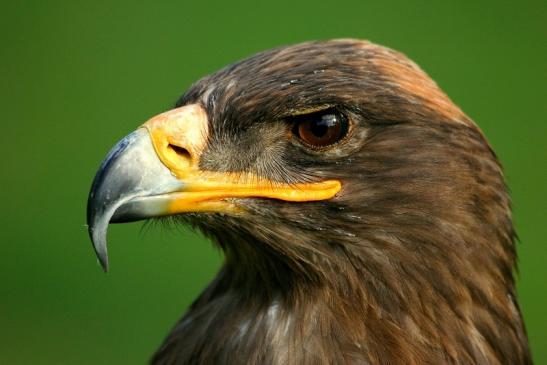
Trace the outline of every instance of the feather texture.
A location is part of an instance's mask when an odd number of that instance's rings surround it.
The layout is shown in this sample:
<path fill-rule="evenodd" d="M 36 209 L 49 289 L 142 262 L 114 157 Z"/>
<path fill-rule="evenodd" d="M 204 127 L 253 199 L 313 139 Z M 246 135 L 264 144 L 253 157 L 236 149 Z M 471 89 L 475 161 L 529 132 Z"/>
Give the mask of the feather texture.
<path fill-rule="evenodd" d="M 176 223 L 191 224 L 213 240 L 225 253 L 225 262 L 218 275 L 177 324 L 152 359 L 153 364 L 493 364 L 532 364 L 516 296 L 513 274 L 516 258 L 510 203 L 500 163 L 479 129 L 437 86 L 420 68 L 400 53 L 364 41 L 338 40 L 308 43 L 271 50 L 243 60 L 197 82 L 181 98 L 177 106 L 200 102 L 208 112 L 211 135 L 199 165 L 205 170 L 251 172 L 271 180 L 292 183 L 329 179 L 342 180 L 343 190 L 330 201 L 297 204 L 264 199 L 240 199 L 235 202 L 245 207 L 245 214 L 235 216 L 199 213 L 176 216 Z M 353 123 L 350 139 L 326 152 L 309 151 L 287 136 L 286 116 L 324 106 L 333 106 L 347 115 Z"/>

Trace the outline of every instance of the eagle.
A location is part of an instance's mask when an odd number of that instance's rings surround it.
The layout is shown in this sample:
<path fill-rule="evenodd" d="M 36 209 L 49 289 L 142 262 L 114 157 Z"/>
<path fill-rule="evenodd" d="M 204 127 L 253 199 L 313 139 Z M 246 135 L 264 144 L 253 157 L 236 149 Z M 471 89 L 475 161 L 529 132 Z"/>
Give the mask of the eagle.
<path fill-rule="evenodd" d="M 515 288 L 516 250 L 510 200 L 499 161 L 481 131 L 416 64 L 400 53 L 364 40 L 340 39 L 304 43 L 265 51 L 226 67 L 196 82 L 180 98 L 174 108 L 147 121 L 113 147 L 96 173 L 88 199 L 87 218 L 90 237 L 101 265 L 108 270 L 106 235 L 109 223 L 156 219 L 197 228 L 223 251 L 224 261 L 217 275 L 172 329 L 151 360 L 152 365 L 183 364 L 454 364 L 532 364 Z"/>

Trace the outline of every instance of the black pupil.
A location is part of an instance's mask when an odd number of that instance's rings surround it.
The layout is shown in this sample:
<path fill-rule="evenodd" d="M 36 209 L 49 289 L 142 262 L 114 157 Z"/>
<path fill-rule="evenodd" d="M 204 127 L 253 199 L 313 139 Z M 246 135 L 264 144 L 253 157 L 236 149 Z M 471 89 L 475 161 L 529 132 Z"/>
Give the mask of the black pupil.
<path fill-rule="evenodd" d="M 319 119 L 315 121 L 310 124 L 310 130 L 314 136 L 319 137 L 319 138 L 324 137 L 327 133 L 329 128 L 335 126 L 339 123 L 337 116 L 334 114 L 324 114 L 326 115 L 321 115 Z"/>

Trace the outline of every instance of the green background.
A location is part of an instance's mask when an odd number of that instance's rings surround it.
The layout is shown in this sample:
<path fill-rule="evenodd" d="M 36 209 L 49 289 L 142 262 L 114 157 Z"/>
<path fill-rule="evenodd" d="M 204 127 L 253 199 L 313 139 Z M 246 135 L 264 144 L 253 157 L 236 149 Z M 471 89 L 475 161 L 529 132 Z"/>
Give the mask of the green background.
<path fill-rule="evenodd" d="M 139 223 L 112 226 L 109 233 L 111 270 L 106 276 L 97 265 L 85 227 L 85 207 L 89 187 L 100 161 L 115 142 L 150 117 L 171 107 L 178 96 L 195 80 L 227 64 L 264 49 L 306 40 L 345 37 L 364 38 L 400 50 L 420 64 L 484 131 L 503 162 L 514 201 L 515 220 L 520 239 L 519 296 L 537 365 L 547 363 L 547 248 L 543 238 L 547 236 L 546 91 L 547 19 L 546 2 L 415 1 L 259 2 L 164 2 L 146 5 L 137 1 L 17 1 L 0 4 L 1 55 L 0 60 L 1 165 L 0 364 L 137 364 L 145 362 L 186 307 L 214 275 L 223 258 L 205 239 L 184 229 L 172 231 Z"/>

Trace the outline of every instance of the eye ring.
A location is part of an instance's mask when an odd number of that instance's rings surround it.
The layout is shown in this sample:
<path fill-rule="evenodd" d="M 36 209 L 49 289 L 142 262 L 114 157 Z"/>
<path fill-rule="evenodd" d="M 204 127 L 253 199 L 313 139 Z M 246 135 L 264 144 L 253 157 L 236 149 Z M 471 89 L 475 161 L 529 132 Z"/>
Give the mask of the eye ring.
<path fill-rule="evenodd" d="M 293 124 L 292 132 L 301 143 L 310 148 L 321 150 L 336 145 L 348 135 L 350 124 L 347 117 L 336 109 L 332 108 L 316 112 L 290 117 Z"/>

